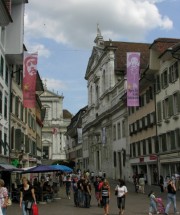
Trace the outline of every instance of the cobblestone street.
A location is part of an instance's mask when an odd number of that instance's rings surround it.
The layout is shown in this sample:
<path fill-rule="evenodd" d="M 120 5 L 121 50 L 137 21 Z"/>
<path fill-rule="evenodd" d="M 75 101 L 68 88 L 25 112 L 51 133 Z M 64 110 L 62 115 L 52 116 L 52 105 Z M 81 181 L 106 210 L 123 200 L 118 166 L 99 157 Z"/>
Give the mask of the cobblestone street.
<path fill-rule="evenodd" d="M 83 215 L 87 214 L 98 215 L 104 215 L 103 210 L 102 208 L 98 208 L 94 196 L 94 189 L 93 192 L 91 206 L 91 208 L 78 208 L 74 207 L 73 201 L 73 197 L 70 200 L 66 198 L 64 188 L 61 188 L 60 195 L 61 199 L 52 202 L 44 205 L 40 204 L 38 205 L 39 209 L 39 215 L 60 215 L 58 214 L 67 215 Z M 159 187 L 155 186 L 150 187 L 146 185 L 146 194 L 138 194 L 134 193 L 133 186 L 133 185 L 128 183 L 127 185 L 129 192 L 126 199 L 126 210 L 125 214 L 128 215 L 143 215 L 148 214 L 149 200 L 147 196 L 147 194 L 150 190 L 151 189 L 155 190 L 157 198 L 158 197 L 162 197 L 163 199 L 164 204 L 166 204 L 166 193 L 160 194 L 160 190 Z M 111 182 L 111 190 L 110 211 L 110 215 L 118 215 L 118 210 L 116 204 L 116 197 L 114 194 L 114 188 L 116 183 L 115 182 Z M 8 208 L 8 212 L 7 215 L 20 215 L 21 211 L 18 204 L 14 203 L 13 204 L 13 205 Z M 179 211 L 180 209 L 180 191 L 178 191 L 177 194 L 177 207 Z M 172 207 L 171 209 L 171 213 L 169 214 L 173 214 L 172 211 Z"/>

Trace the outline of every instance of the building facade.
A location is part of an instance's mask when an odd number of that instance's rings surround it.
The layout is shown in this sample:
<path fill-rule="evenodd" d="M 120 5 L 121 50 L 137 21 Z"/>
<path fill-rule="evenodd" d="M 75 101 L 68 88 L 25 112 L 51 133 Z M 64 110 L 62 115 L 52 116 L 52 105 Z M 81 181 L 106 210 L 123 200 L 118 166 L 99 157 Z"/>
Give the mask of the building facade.
<path fill-rule="evenodd" d="M 180 39 L 160 38 L 155 40 L 151 46 L 150 53 L 151 51 L 151 58 L 150 69 L 153 69 L 156 81 L 156 92 L 157 128 L 157 132 L 158 144 L 156 150 L 158 154 L 158 160 L 159 164 L 158 169 L 159 175 L 162 175 L 163 177 L 170 176 L 170 177 L 176 174 L 180 174 L 180 118 L 179 120 L 180 112 L 180 60 L 174 55 L 174 51 L 178 47 L 180 43 Z"/>
<path fill-rule="evenodd" d="M 125 81 L 126 67 L 126 52 L 142 52 L 142 69 L 146 68 L 148 64 L 148 56 L 149 44 L 137 43 L 116 42 L 110 41 L 104 41 L 99 28 L 94 42 L 96 44 L 94 47 L 90 58 L 88 64 L 85 77 L 87 81 L 88 93 L 88 107 L 83 119 L 83 145 L 84 141 L 88 145 L 89 157 L 89 169 L 97 174 L 100 170 L 106 172 L 107 176 L 116 179 L 121 177 L 127 180 L 131 172 L 129 161 L 130 152 L 128 143 L 129 139 L 128 132 L 128 115 L 126 103 Z"/>
<path fill-rule="evenodd" d="M 11 140 L 10 142 L 11 134 L 11 123 L 10 116 L 11 102 L 10 97 L 11 93 L 11 77 L 14 70 L 15 70 L 14 65 L 22 64 L 23 46 L 24 19 L 24 8 L 27 1 L 23 0 L 21 1 L 9 0 L 5 1 L 3 0 L 0 4 L 0 102 L 0 138 L 1 142 L 0 149 L 1 162 L 10 162 Z"/>
<path fill-rule="evenodd" d="M 40 95 L 40 99 L 42 103 L 43 108 L 47 109 L 46 110 L 44 125 L 42 131 L 42 139 L 43 157 L 43 161 L 46 163 L 51 163 L 54 161 L 62 160 L 66 160 L 65 147 L 66 138 L 65 134 L 67 130 L 67 126 L 68 126 L 71 120 L 71 114 L 67 111 L 63 110 L 63 99 L 64 97 L 50 91 L 45 87 L 45 92 Z M 68 112 L 69 114 L 66 113 Z"/>

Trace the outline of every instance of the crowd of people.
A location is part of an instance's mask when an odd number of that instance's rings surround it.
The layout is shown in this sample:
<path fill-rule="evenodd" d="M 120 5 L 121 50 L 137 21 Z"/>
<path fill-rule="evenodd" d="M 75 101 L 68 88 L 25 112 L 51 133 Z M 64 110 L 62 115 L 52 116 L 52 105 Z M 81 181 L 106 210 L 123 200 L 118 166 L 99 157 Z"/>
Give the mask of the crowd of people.
<path fill-rule="evenodd" d="M 67 199 L 71 199 L 71 196 L 73 196 L 74 206 L 82 208 L 90 208 L 92 196 L 94 195 L 97 202 L 97 206 L 103 209 L 104 215 L 109 215 L 109 208 L 110 200 L 112 193 L 117 196 L 117 206 L 119 215 L 123 215 L 125 211 L 126 196 L 128 192 L 127 188 L 123 179 L 119 179 L 117 184 L 112 190 L 106 177 L 106 173 L 101 170 L 96 177 L 94 172 L 87 171 L 82 173 L 79 169 L 77 172 L 73 173 L 66 174 L 64 173 L 54 174 L 56 180 L 52 179 L 50 174 L 45 175 L 41 175 L 40 179 L 35 177 L 31 184 L 26 177 L 22 177 L 22 182 L 19 190 L 20 192 L 20 206 L 22 209 L 22 215 L 32 215 L 32 205 L 39 201 L 47 200 L 47 198 L 53 198 L 54 193 L 57 192 L 57 184 L 65 187 Z M 161 198 L 157 197 L 155 192 L 152 189 L 149 195 L 149 215 L 156 214 L 161 214 L 168 215 L 170 209 L 171 203 L 173 206 L 174 214 L 180 214 L 177 210 L 176 201 L 176 192 L 179 188 L 179 185 L 175 179 L 169 177 L 163 178 L 161 175 L 159 181 L 160 193 L 167 192 L 167 205 L 165 206 Z M 8 191 L 4 184 L 4 180 L 0 179 L 0 202 L 1 206 L 0 211 L 0 215 L 7 215 L 8 195 Z M 132 178 L 134 183 L 135 192 L 145 194 L 145 186 L 147 182 L 143 174 L 134 174 Z"/>

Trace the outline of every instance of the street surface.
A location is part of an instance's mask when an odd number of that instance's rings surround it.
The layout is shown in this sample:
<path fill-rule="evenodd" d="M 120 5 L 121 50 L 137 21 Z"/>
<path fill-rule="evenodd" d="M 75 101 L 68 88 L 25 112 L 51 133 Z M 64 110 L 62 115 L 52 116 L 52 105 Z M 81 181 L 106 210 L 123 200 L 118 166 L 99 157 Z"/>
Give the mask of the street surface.
<path fill-rule="evenodd" d="M 83 215 L 87 214 L 92 215 L 104 215 L 103 210 L 102 208 L 98 208 L 97 205 L 96 201 L 94 197 L 94 190 L 93 188 L 91 206 L 90 208 L 80 208 L 74 207 L 73 201 L 73 197 L 72 196 L 70 200 L 66 198 L 65 191 L 64 187 L 60 188 L 60 192 L 59 195 L 61 199 L 56 200 L 50 203 L 44 204 L 38 204 L 39 211 L 39 215 Z M 126 208 L 125 215 L 143 215 L 148 214 L 149 203 L 149 199 L 147 195 L 150 190 L 152 189 L 156 192 L 156 197 L 162 197 L 163 199 L 164 204 L 166 204 L 166 193 L 161 194 L 158 186 L 146 186 L 145 190 L 146 194 L 138 194 L 134 192 L 134 188 L 133 184 L 128 183 L 127 186 L 129 192 L 128 193 L 126 200 Z M 114 194 L 114 189 L 116 185 L 116 182 L 112 181 L 111 183 L 110 181 L 111 187 L 110 212 L 110 215 L 118 215 L 118 209 L 116 203 L 116 197 Z M 7 215 L 20 215 L 22 214 L 18 204 L 14 203 L 13 204 L 13 205 L 8 208 L 8 210 Z M 177 207 L 180 212 L 180 191 L 178 191 L 177 194 Z M 171 209 L 170 214 L 173 214 L 172 207 Z"/>

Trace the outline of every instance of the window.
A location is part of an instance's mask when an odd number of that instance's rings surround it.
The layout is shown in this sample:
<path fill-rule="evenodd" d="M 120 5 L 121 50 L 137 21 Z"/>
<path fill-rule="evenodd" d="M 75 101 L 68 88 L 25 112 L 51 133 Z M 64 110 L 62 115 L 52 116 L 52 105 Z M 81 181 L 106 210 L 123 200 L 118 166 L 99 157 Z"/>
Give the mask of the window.
<path fill-rule="evenodd" d="M 118 139 L 122 138 L 121 137 L 121 126 L 119 122 L 118 124 Z"/>
<path fill-rule="evenodd" d="M 178 61 L 176 61 L 173 65 L 169 67 L 169 76 L 170 82 L 175 82 L 178 78 L 179 77 L 178 70 Z"/>
<path fill-rule="evenodd" d="M 126 133 L 126 131 L 125 120 L 123 120 L 122 123 L 122 137 L 125 137 Z"/>
<path fill-rule="evenodd" d="M 149 154 L 152 154 L 152 142 L 151 138 L 148 138 L 148 148 Z"/>
<path fill-rule="evenodd" d="M 25 120 L 24 119 L 24 110 L 22 102 L 21 104 L 21 121 Z"/>
<path fill-rule="evenodd" d="M 43 146 L 43 159 L 49 159 L 49 147 L 47 146 Z"/>
<path fill-rule="evenodd" d="M 6 65 L 5 78 L 5 82 L 8 87 L 9 78 L 9 75 L 8 68 Z"/>
<path fill-rule="evenodd" d="M 149 89 L 149 94 L 150 100 L 153 100 L 154 96 L 154 92 L 153 87 L 150 86 Z"/>
<path fill-rule="evenodd" d="M 99 88 L 97 84 L 96 89 L 96 105 L 100 104 L 99 103 Z"/>
<path fill-rule="evenodd" d="M 170 138 L 169 140 L 170 146 L 171 151 L 172 150 L 176 149 L 176 144 L 175 133 L 176 132 L 172 131 L 170 132 L 169 133 Z"/>
<path fill-rule="evenodd" d="M 161 84 L 162 88 L 166 88 L 168 85 L 168 70 L 166 69 L 161 75 Z"/>
<path fill-rule="evenodd" d="M 154 138 L 153 136 L 153 141 L 154 139 L 153 143 L 154 142 L 155 153 L 159 153 L 159 138 L 155 136 Z"/>
<path fill-rule="evenodd" d="M 175 136 L 177 147 L 180 148 L 180 129 L 179 128 L 175 130 Z"/>
<path fill-rule="evenodd" d="M 118 166 L 117 165 L 116 153 L 115 150 L 113 154 L 114 154 L 113 158 L 114 156 L 114 167 Z"/>
<path fill-rule="evenodd" d="M 179 91 L 174 94 L 173 95 L 173 114 L 175 115 L 179 113 L 180 111 L 180 92 Z"/>
<path fill-rule="evenodd" d="M 0 154 L 2 154 L 2 130 L 0 130 Z"/>
<path fill-rule="evenodd" d="M 162 114 L 161 101 L 160 101 L 158 102 L 157 103 L 157 122 L 163 121 L 162 120 Z"/>
<path fill-rule="evenodd" d="M 161 80 L 160 82 L 160 76 L 158 74 L 156 77 L 156 93 L 159 93 L 161 89 L 160 84 Z"/>
<path fill-rule="evenodd" d="M 0 113 L 2 116 L 2 102 L 3 104 L 2 99 L 2 91 L 0 91 Z"/>
<path fill-rule="evenodd" d="M 11 130 L 11 149 L 14 149 L 14 127 L 12 127 Z"/>
<path fill-rule="evenodd" d="M 142 155 L 141 154 L 141 146 L 140 142 L 137 142 L 137 148 L 138 156 Z"/>
<path fill-rule="evenodd" d="M 4 60 L 2 56 L 1 55 L 0 68 L 0 74 L 3 78 L 4 68 Z"/>
<path fill-rule="evenodd" d="M 169 117 L 169 100 L 167 97 L 163 102 L 163 118 L 166 119 Z"/>
<path fill-rule="evenodd" d="M 4 133 L 4 155 L 8 154 L 7 153 L 7 135 L 8 134 Z"/>
<path fill-rule="evenodd" d="M 132 145 L 133 153 L 133 157 L 136 157 L 136 144 L 134 142 Z"/>
<path fill-rule="evenodd" d="M 113 125 L 113 140 L 116 140 L 116 125 Z"/>
<path fill-rule="evenodd" d="M 8 106 L 7 103 L 7 97 L 4 97 L 4 118 L 7 119 Z"/>
<path fill-rule="evenodd" d="M 163 152 L 167 151 L 167 143 L 166 134 L 162 134 L 160 137 L 161 141 L 161 145 L 162 151 Z"/>
<path fill-rule="evenodd" d="M 146 155 L 146 140 L 144 140 L 142 141 L 143 147 L 143 155 Z"/>

